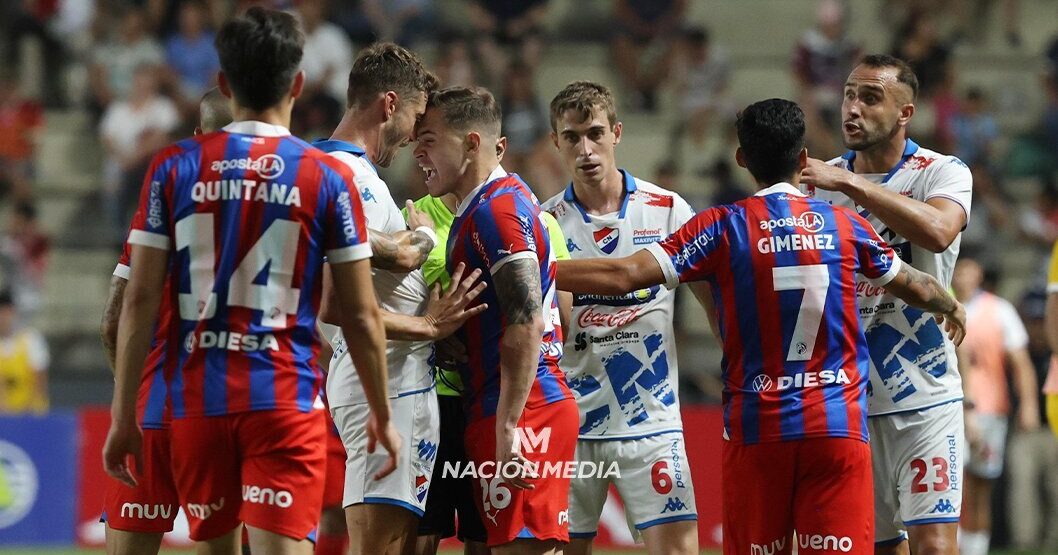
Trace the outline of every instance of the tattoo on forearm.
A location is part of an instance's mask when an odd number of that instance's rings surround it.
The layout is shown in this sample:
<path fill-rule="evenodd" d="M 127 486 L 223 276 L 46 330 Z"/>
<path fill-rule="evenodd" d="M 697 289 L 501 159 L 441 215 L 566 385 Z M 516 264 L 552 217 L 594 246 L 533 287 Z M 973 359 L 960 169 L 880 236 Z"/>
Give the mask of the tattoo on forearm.
<path fill-rule="evenodd" d="M 922 292 L 926 309 L 932 312 L 941 313 L 947 313 L 955 309 L 955 300 L 945 289 L 935 277 L 904 264 L 896 278 L 908 287 Z"/>
<path fill-rule="evenodd" d="M 534 316 L 541 314 L 542 294 L 538 265 L 532 260 L 520 259 L 507 263 L 493 276 L 493 280 L 500 306 L 509 324 L 523 324 L 531 321 Z"/>
<path fill-rule="evenodd" d="M 392 271 L 407 271 L 419 267 L 424 263 L 433 247 L 432 242 L 428 236 L 422 233 L 413 231 L 403 231 L 391 234 L 371 229 L 369 233 L 369 240 L 372 251 L 371 265 L 375 268 Z"/>
<path fill-rule="evenodd" d="M 101 337 L 105 353 L 112 369 L 116 359 L 116 333 L 123 300 L 124 291 L 127 284 L 127 280 L 113 278 L 103 316 L 101 327 Z"/>

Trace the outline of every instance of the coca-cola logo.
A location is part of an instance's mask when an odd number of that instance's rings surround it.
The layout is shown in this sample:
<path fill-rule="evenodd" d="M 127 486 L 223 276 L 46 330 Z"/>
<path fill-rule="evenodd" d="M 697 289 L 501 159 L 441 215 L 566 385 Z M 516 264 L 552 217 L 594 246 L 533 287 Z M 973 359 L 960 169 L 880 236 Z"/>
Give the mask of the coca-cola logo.
<path fill-rule="evenodd" d="M 612 312 L 599 312 L 590 307 L 579 314 L 578 323 L 581 328 L 594 327 L 609 327 L 613 328 L 623 326 L 635 321 L 641 312 L 641 308 L 626 308 Z"/>
<path fill-rule="evenodd" d="M 856 292 L 858 297 L 871 297 L 880 296 L 886 293 L 886 290 L 882 287 L 874 286 L 869 283 L 864 281 L 861 281 L 856 284 Z"/>

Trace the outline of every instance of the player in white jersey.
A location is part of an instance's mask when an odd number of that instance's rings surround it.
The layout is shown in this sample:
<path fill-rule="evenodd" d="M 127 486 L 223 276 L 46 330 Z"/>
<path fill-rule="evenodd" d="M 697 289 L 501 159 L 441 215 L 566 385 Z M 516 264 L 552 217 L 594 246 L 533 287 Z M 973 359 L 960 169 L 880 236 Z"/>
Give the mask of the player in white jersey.
<path fill-rule="evenodd" d="M 343 503 L 353 553 L 400 552 L 409 539 L 414 541 L 418 520 L 424 509 L 438 441 L 439 421 L 431 367 L 432 341 L 451 334 L 464 320 L 484 307 L 462 312 L 462 307 L 477 295 L 468 287 L 476 276 L 463 280 L 460 271 L 453 275 L 453 286 L 440 303 L 429 303 L 430 295 L 421 271 L 399 272 L 397 243 L 390 241 L 380 249 L 383 259 L 393 259 L 393 268 L 385 269 L 373 264 L 372 277 L 386 326 L 388 383 L 395 424 L 403 439 L 395 471 L 380 479 L 389 461 L 370 444 L 366 432 L 371 413 L 345 340 L 340 331 L 330 340 L 333 348 L 326 388 L 327 400 L 347 454 Z M 416 120 L 424 113 L 427 95 L 438 83 L 412 52 L 391 43 L 378 43 L 360 52 L 349 77 L 348 110 L 330 139 L 313 144 L 352 168 L 371 236 L 390 237 L 405 231 L 407 226 L 384 181 L 378 176 L 374 164 L 387 166 L 398 149 L 407 144 Z M 335 325 L 344 317 L 357 317 L 333 313 L 334 304 L 325 297 L 320 313 L 321 321 Z M 437 241 L 429 227 L 416 230 L 430 238 L 417 262 L 421 263 Z"/>
<path fill-rule="evenodd" d="M 625 503 L 626 517 L 634 538 L 642 534 L 650 553 L 698 553 L 697 514 L 678 401 L 676 357 L 673 324 L 674 292 L 658 286 L 615 297 L 576 295 L 561 366 L 576 397 L 581 415 L 577 461 L 618 462 L 620 475 L 612 480 Z M 695 214 L 680 195 L 634 177 L 615 165 L 615 148 L 621 138 L 622 124 L 617 121 L 613 96 L 606 87 L 590 82 L 574 82 L 558 93 L 551 104 L 552 138 L 573 180 L 567 190 L 541 205 L 555 216 L 565 234 L 571 257 L 626 256 L 668 236 Z M 571 542 L 565 553 L 589 553 L 612 478 L 577 479 L 571 484 L 569 514 Z M 711 308 L 707 285 L 694 291 Z"/>
<path fill-rule="evenodd" d="M 954 346 L 930 315 L 911 307 L 894 296 L 861 280 L 857 285 L 857 298 L 871 359 L 869 394 L 869 427 L 874 465 L 876 521 L 876 553 L 958 553 L 956 536 L 961 507 L 964 458 L 963 392 Z M 972 181 L 970 171 L 959 159 L 920 147 L 907 137 L 907 127 L 914 114 L 918 82 L 907 63 L 884 54 L 865 57 L 846 80 L 842 110 L 844 143 L 851 151 L 829 162 L 811 160 L 801 179 L 810 195 L 854 209 L 869 220 L 902 259 L 949 286 L 960 244 L 960 234 L 970 215 Z"/>

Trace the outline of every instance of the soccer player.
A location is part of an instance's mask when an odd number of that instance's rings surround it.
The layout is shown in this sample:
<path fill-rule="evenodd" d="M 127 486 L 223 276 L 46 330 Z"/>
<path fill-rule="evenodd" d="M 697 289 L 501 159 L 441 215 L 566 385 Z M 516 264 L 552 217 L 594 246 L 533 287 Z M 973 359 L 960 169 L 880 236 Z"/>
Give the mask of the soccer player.
<path fill-rule="evenodd" d="M 179 503 L 169 463 L 169 417 L 164 374 L 157 373 L 164 367 L 165 345 L 170 316 L 167 295 L 163 295 L 159 321 L 150 354 L 142 372 L 137 409 L 139 424 L 143 432 L 143 467 L 138 469 L 140 476 L 137 484 L 131 488 L 116 480 L 108 483 L 102 519 L 106 525 L 107 551 L 109 555 L 158 553 L 164 533 L 172 530 Z M 129 275 L 130 245 L 126 241 L 112 276 L 101 325 L 101 337 L 112 371 L 115 367 L 118 320 Z M 213 132 L 233 121 L 227 100 L 215 86 L 202 97 L 199 108 L 199 124 L 194 131 L 196 135 Z"/>
<path fill-rule="evenodd" d="M 1052 353 L 1058 353 L 1058 242 L 1056 242 L 1052 251 L 1048 275 L 1045 328 Z M 1043 391 L 1046 397 L 1046 410 L 1048 422 L 1054 434 L 1058 437 L 1058 360 L 1053 358 L 1050 370 L 1043 386 Z"/>
<path fill-rule="evenodd" d="M 128 458 L 141 462 L 142 437 L 136 421 L 136 391 L 162 295 L 173 309 L 166 342 L 166 359 L 176 366 L 168 383 L 173 416 L 171 428 L 173 477 L 200 553 L 231 553 L 237 550 L 239 522 L 247 524 L 254 554 L 306 553 L 312 548 L 306 538 L 319 519 L 324 453 L 323 413 L 314 406 L 321 380 L 313 361 L 319 348 L 315 327 L 324 255 L 328 257 L 343 313 L 343 332 L 361 338 L 352 352 L 373 413 L 367 425 L 372 449 L 378 444 L 391 455 L 387 471 L 394 469 L 401 441 L 390 418 L 382 322 L 370 278 L 367 232 L 351 172 L 331 157 L 290 136 L 286 128 L 293 103 L 305 83 L 299 67 L 304 39 L 292 15 L 253 7 L 224 25 L 215 39 L 222 70 L 219 77 L 221 91 L 233 100 L 234 122 L 218 132 L 182 141 L 157 154 L 145 179 L 140 208 L 128 240 L 132 244 L 131 271 L 119 320 L 112 422 L 103 454 L 107 473 L 131 486 L 137 482 Z M 169 288 L 162 292 L 167 273 L 172 275 Z"/>
<path fill-rule="evenodd" d="M 488 555 L 487 537 L 483 523 L 474 506 L 473 484 L 467 477 L 447 475 L 444 471 L 445 465 L 464 464 L 468 462 L 463 442 L 466 420 L 461 397 L 464 387 L 458 371 L 450 369 L 456 367 L 456 363 L 442 358 L 445 353 L 437 353 L 434 367 L 440 422 L 440 432 L 436 459 L 425 510 L 419 525 L 416 555 L 435 555 L 442 539 L 455 536 L 464 543 L 467 555 Z M 432 220 L 439 243 L 430 253 L 421 269 L 429 287 L 438 283 L 447 288 L 451 280 L 446 268 L 446 246 L 457 205 L 455 194 L 447 194 L 440 197 L 427 195 L 415 201 L 414 207 Z M 565 238 L 556 219 L 547 212 L 541 212 L 557 261 L 570 259 Z M 570 293 L 559 291 L 559 304 L 564 338 L 566 333 L 572 300 Z"/>
<path fill-rule="evenodd" d="M 906 553 L 905 539 L 912 553 L 957 553 L 957 528 L 961 510 L 964 452 L 963 393 L 955 349 L 931 316 L 861 279 L 855 291 L 861 307 L 859 315 L 869 345 L 871 358 L 869 419 L 874 472 L 877 541 L 880 554 Z M 811 160 L 801 180 L 810 196 L 860 212 L 901 257 L 948 286 L 960 245 L 960 233 L 969 218 L 972 182 L 969 169 L 958 159 L 919 147 L 908 135 L 908 125 L 914 115 L 918 81 L 907 63 L 887 55 L 869 55 L 854 68 L 846 81 L 842 106 L 843 140 L 849 152 L 829 162 Z"/>
<path fill-rule="evenodd" d="M 718 310 L 723 349 L 725 443 L 723 449 L 724 552 L 731 554 L 787 552 L 793 531 L 801 554 L 839 551 L 864 554 L 873 553 L 870 450 L 867 445 L 866 408 L 867 358 L 865 341 L 856 315 L 854 273 L 860 273 L 905 299 L 938 314 L 958 341 L 964 332 L 964 309 L 934 279 L 902 263 L 860 215 L 803 196 L 796 187 L 806 161 L 803 112 L 792 102 L 773 98 L 747 107 L 737 119 L 738 165 L 748 168 L 760 190 L 751 199 L 702 211 L 674 234 L 627 257 L 573 260 L 559 264 L 560 288 L 576 293 L 614 295 L 662 284 L 671 289 L 683 282 L 709 280 Z"/>
<path fill-rule="evenodd" d="M 571 318 L 572 350 L 565 352 L 561 363 L 582 416 L 576 457 L 578 461 L 617 461 L 621 472 L 619 478 L 585 478 L 571 482 L 570 513 L 571 542 L 565 553 L 589 553 L 612 480 L 624 501 L 630 531 L 637 539 L 642 532 L 649 553 L 698 554 L 697 519 L 694 494 L 678 403 L 676 355 L 673 326 L 674 292 L 657 285 L 628 294 L 613 296 L 577 295 L 574 300 L 575 318 Z M 573 259 L 602 256 L 625 257 L 675 232 L 695 214 L 686 201 L 677 194 L 637 178 L 617 166 L 614 153 L 624 130 L 616 115 L 614 97 L 608 88 L 592 82 L 573 82 L 556 95 L 550 106 L 553 141 L 573 181 L 565 191 L 541 205 L 556 216 L 568 239 Z M 713 311 L 707 283 L 700 281 L 688 285 Z"/>
<path fill-rule="evenodd" d="M 386 463 L 385 456 L 369 454 L 364 426 L 371 414 L 345 341 L 340 332 L 332 340 L 334 351 L 327 382 L 327 398 L 347 454 L 343 502 L 353 553 L 404 552 L 406 542 L 415 542 L 415 529 L 424 510 L 438 443 L 438 419 L 436 395 L 430 366 L 431 342 L 451 334 L 465 319 L 447 319 L 426 310 L 429 290 L 420 270 L 400 274 L 380 269 L 372 275 L 386 321 L 390 398 L 399 431 L 404 439 L 398 470 L 383 479 L 375 479 Z M 378 43 L 359 52 L 349 76 L 348 109 L 331 138 L 314 144 L 350 168 L 361 196 L 370 232 L 398 233 L 406 229 L 404 218 L 373 164 L 388 166 L 398 149 L 409 143 L 417 119 L 424 113 L 428 93 L 436 89 L 437 80 L 409 50 L 391 43 Z M 329 301 L 319 316 L 324 323 L 339 323 L 344 315 L 332 310 Z M 452 293 L 464 292 L 480 273 L 472 274 L 465 284 L 458 269 Z M 468 303 L 480 292 L 480 288 L 469 290 Z M 431 238 L 425 254 L 433 248 L 437 240 Z M 435 237 L 428 226 L 419 230 Z M 480 312 L 480 306 L 464 315 Z"/>
<path fill-rule="evenodd" d="M 960 538 L 960 554 L 965 555 L 984 555 L 988 553 L 992 523 L 991 503 L 994 481 L 1002 474 L 1009 424 L 1010 402 L 1007 383 L 1010 377 L 1018 398 L 1016 425 L 1019 430 L 1032 433 L 1039 427 L 1038 382 L 1028 348 L 1029 336 L 1014 306 L 1006 300 L 981 288 L 985 272 L 976 260 L 964 257 L 957 262 L 952 276 L 952 288 L 958 300 L 964 304 L 967 312 L 967 339 L 959 355 L 966 357 L 973 377 L 967 388 L 969 398 L 973 399 L 973 410 L 981 445 L 969 452 L 963 496 L 964 508 Z"/>
<path fill-rule="evenodd" d="M 425 115 L 416 128 L 415 158 L 426 173 L 426 189 L 436 198 L 452 192 L 459 202 L 449 237 L 447 267 L 450 271 L 461 263 L 484 272 L 488 286 L 482 297 L 489 307 L 480 317 L 468 322 L 456 335 L 466 348 L 468 361 L 460 366 L 467 423 L 464 446 L 475 469 L 475 502 L 485 524 L 488 544 L 494 553 L 554 553 L 568 538 L 568 475 L 546 475 L 532 470 L 567 466 L 573 462 L 578 412 L 558 363 L 562 351 L 562 334 L 554 281 L 554 253 L 532 192 L 518 176 L 507 174 L 499 164 L 507 143 L 500 133 L 501 111 L 494 97 L 484 89 L 450 88 L 431 95 Z"/>

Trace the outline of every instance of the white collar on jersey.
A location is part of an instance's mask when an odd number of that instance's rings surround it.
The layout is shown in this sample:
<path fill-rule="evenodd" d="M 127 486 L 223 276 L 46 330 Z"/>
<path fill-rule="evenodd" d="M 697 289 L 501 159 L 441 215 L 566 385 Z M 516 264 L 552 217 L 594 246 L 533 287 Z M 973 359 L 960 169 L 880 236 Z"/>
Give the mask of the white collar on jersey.
<path fill-rule="evenodd" d="M 754 196 L 763 196 L 778 193 L 787 193 L 802 197 L 806 195 L 790 184 L 785 182 L 780 182 L 757 192 Z"/>
<path fill-rule="evenodd" d="M 223 128 L 225 132 L 263 137 L 276 137 L 289 136 L 291 133 L 287 128 L 279 125 L 270 124 L 258 121 L 249 120 L 232 122 Z"/>
<path fill-rule="evenodd" d="M 456 211 L 456 217 L 462 216 L 465 211 L 469 208 L 469 205 L 473 199 L 480 191 L 483 187 L 495 180 L 507 175 L 507 173 L 501 165 L 497 165 L 497 166 L 484 181 L 472 190 L 460 203 Z"/>

